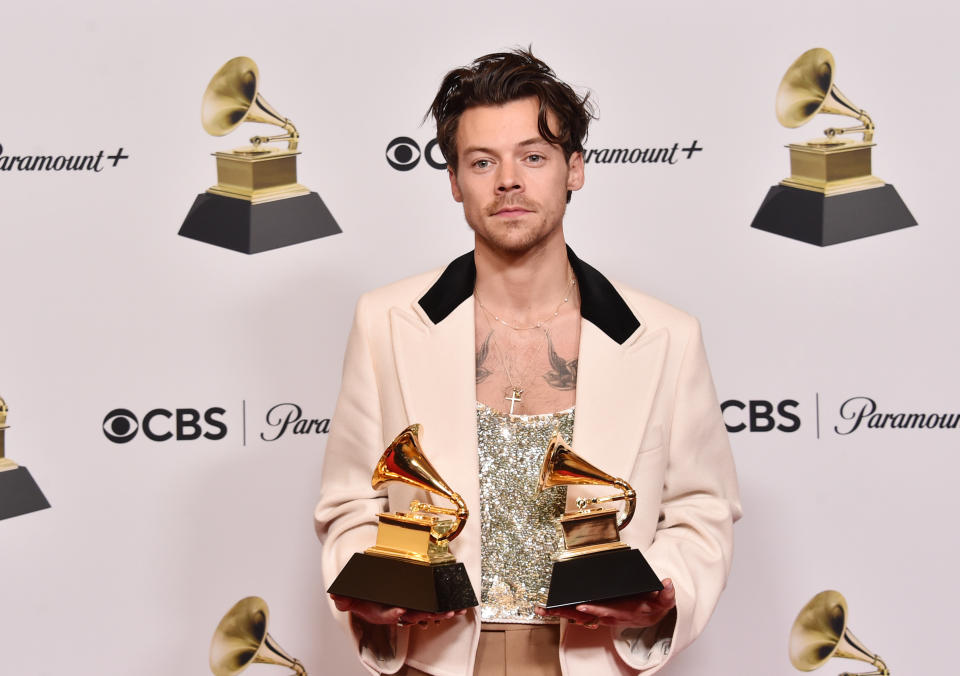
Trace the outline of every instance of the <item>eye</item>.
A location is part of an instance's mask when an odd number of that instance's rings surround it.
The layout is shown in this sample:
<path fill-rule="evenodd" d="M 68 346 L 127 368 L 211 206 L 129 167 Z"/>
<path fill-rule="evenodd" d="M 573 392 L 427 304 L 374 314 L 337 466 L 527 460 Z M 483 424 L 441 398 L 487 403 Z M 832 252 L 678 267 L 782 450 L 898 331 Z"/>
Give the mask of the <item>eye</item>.
<path fill-rule="evenodd" d="M 401 171 L 408 171 L 414 168 L 419 162 L 421 155 L 421 151 L 419 146 L 413 138 L 405 137 L 397 137 L 390 142 L 386 149 L 386 158 L 389 164 L 395 169 Z"/>
<path fill-rule="evenodd" d="M 489 159 L 482 159 L 476 160 L 473 164 L 473 166 L 479 169 L 485 169 L 489 167 L 491 163 Z"/>
<path fill-rule="evenodd" d="M 111 441 L 115 443 L 125 443 L 133 439 L 139 428 L 139 424 L 135 415 L 130 411 L 126 409 L 116 409 L 109 412 L 104 419 L 103 424 L 103 430 L 106 437 Z"/>
<path fill-rule="evenodd" d="M 528 162 L 535 163 L 541 163 L 545 158 L 540 154 L 534 153 L 527 156 Z"/>

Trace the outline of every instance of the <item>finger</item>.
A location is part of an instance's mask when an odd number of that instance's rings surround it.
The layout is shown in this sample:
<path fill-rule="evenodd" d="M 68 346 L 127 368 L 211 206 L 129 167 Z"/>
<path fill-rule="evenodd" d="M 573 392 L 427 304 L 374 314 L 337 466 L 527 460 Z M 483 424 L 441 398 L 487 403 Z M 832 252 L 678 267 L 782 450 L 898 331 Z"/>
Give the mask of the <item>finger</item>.
<path fill-rule="evenodd" d="M 375 624 L 392 624 L 398 622 L 406 611 L 402 608 L 386 606 L 382 604 L 357 600 L 353 600 L 350 611 L 370 623 Z"/>
<path fill-rule="evenodd" d="M 623 610 L 629 612 L 633 612 L 639 604 L 646 603 L 653 606 L 662 592 L 654 591 L 603 602 L 604 603 L 584 604 L 585 605 L 595 607 L 601 607 L 616 610 Z"/>
<path fill-rule="evenodd" d="M 563 607 L 550 609 L 545 611 L 547 617 L 557 617 L 565 619 L 575 623 L 582 624 L 595 620 L 597 616 L 593 614 L 581 612 L 576 607 Z"/>
<path fill-rule="evenodd" d="M 365 613 L 361 615 L 369 622 L 376 624 L 392 624 L 400 622 L 404 617 L 406 610 L 398 607 L 387 607 L 380 604 L 374 604 L 370 607 L 364 608 Z M 360 614 L 355 608 L 353 612 Z"/>
<path fill-rule="evenodd" d="M 577 606 L 578 611 L 587 615 L 599 618 L 601 622 L 607 624 L 609 620 L 624 621 L 629 619 L 636 614 L 640 605 L 646 605 L 644 601 L 639 604 L 635 605 L 632 612 L 618 606 L 606 605 L 598 605 L 588 604 Z"/>
<path fill-rule="evenodd" d="M 676 602 L 676 590 L 671 580 L 668 578 L 663 581 L 664 589 L 657 595 L 657 605 L 664 608 L 669 609 L 675 606 Z"/>
<path fill-rule="evenodd" d="M 330 594 L 332 600 L 333 600 L 336 607 L 339 611 L 346 611 L 350 609 L 353 604 L 353 599 L 332 594 Z"/>
<path fill-rule="evenodd" d="M 455 612 L 451 611 L 444 613 L 430 613 L 419 611 L 407 611 L 403 618 L 405 622 L 412 623 L 428 623 L 451 619 L 455 616 Z"/>

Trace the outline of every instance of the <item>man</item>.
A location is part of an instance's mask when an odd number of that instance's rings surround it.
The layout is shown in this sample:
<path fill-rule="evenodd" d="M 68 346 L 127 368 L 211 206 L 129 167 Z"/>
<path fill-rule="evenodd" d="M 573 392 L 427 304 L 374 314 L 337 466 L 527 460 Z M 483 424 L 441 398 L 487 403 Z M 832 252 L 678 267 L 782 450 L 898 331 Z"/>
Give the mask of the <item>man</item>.
<path fill-rule="evenodd" d="M 365 294 L 359 301 L 345 359 L 343 383 L 328 444 L 316 526 L 324 547 L 324 576 L 329 585 L 351 556 L 374 543 L 378 511 L 405 510 L 412 498 L 425 499 L 424 493 L 397 482 L 378 492 L 369 487 L 370 473 L 383 450 L 407 424 L 423 424 L 425 453 L 446 482 L 462 495 L 473 514 L 451 549 L 480 592 L 481 608 L 437 616 L 339 597 L 333 598 L 335 613 L 357 641 L 361 661 L 372 673 L 431 674 L 654 674 L 702 631 L 725 583 L 732 557 L 732 524 L 740 515 L 734 466 L 695 319 L 641 293 L 611 283 L 566 247 L 562 220 L 569 197 L 584 184 L 583 143 L 592 114 L 589 105 L 528 50 L 487 55 L 447 75 L 432 106 L 453 192 L 475 237 L 475 249 L 444 268 Z M 549 555 L 558 546 L 550 523 L 590 488 L 536 497 L 536 472 L 552 430 L 560 428 L 580 456 L 610 474 L 624 477 L 638 493 L 636 515 L 620 538 L 642 552 L 663 581 L 664 591 L 548 613 L 535 604 L 549 580 Z"/>

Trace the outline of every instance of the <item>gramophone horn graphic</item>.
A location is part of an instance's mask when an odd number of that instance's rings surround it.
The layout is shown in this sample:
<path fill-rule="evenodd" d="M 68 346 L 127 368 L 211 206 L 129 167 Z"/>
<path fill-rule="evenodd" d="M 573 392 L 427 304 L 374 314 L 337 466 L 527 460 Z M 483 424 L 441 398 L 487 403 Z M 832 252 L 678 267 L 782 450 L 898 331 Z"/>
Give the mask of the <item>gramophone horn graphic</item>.
<path fill-rule="evenodd" d="M 776 98 L 776 117 L 782 125 L 789 128 L 801 127 L 820 114 L 840 115 L 854 118 L 860 124 L 844 128 L 831 127 L 824 130 L 824 137 L 801 143 L 789 144 L 791 175 L 770 189 L 752 223 L 751 227 L 820 246 L 825 246 L 913 226 L 916 222 L 893 186 L 872 174 L 872 154 L 875 125 L 870 116 L 840 91 L 835 82 L 836 67 L 832 54 L 826 49 L 814 48 L 801 55 L 788 69 L 781 81 Z M 842 138 L 851 133 L 862 133 L 862 140 Z"/>
<path fill-rule="evenodd" d="M 210 647 L 210 669 L 215 676 L 234 676 L 240 673 L 253 663 L 263 663 L 288 667 L 298 676 L 307 676 L 307 672 L 301 663 L 287 654 L 267 631 L 269 616 L 269 608 L 262 598 L 251 596 L 238 601 L 224 616 L 215 631 Z"/>
<path fill-rule="evenodd" d="M 792 665 L 800 671 L 813 671 L 835 657 L 851 659 L 867 662 L 876 667 L 875 671 L 857 674 L 844 672 L 839 676 L 889 676 L 890 672 L 881 658 L 869 650 L 852 632 L 847 625 L 848 610 L 845 598 L 839 592 L 828 590 L 818 594 L 805 605 L 798 615 L 790 632 L 789 654 Z"/>
<path fill-rule="evenodd" d="M 216 154 L 218 183 L 197 197 L 179 232 L 183 236 L 248 254 L 261 252 L 339 233 L 340 229 L 319 195 L 297 182 L 297 160 L 300 135 L 293 123 L 269 104 L 259 90 L 260 76 L 256 63 L 248 57 L 235 57 L 220 68 L 210 81 L 202 98 L 201 115 L 203 128 L 211 135 L 224 136 L 246 122 L 269 124 L 282 128 L 285 133 L 273 136 L 254 136 L 250 138 L 251 145 Z M 285 148 L 265 144 L 287 141 Z"/>

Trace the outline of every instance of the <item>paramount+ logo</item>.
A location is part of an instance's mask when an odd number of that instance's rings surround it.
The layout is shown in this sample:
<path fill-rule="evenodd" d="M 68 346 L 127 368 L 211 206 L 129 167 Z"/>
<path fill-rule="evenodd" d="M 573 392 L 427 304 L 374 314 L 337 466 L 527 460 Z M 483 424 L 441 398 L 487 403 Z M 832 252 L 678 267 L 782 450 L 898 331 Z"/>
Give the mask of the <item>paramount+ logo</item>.
<path fill-rule="evenodd" d="M 110 155 L 103 149 L 87 154 L 52 154 L 22 155 L 5 152 L 4 146 L 0 143 L 0 172 L 24 171 L 35 172 L 86 172 L 100 173 L 106 168 L 116 168 L 121 160 L 129 159 L 129 155 L 124 153 L 124 147 L 119 147 L 115 153 Z"/>
<path fill-rule="evenodd" d="M 102 424 L 103 432 L 107 439 L 118 444 L 130 442 L 140 434 L 152 441 L 162 442 L 174 439 L 178 441 L 192 441 L 202 439 L 214 441 L 222 439 L 226 436 L 228 429 L 222 418 L 227 412 L 223 407 L 211 407 L 202 412 L 193 408 L 178 408 L 172 411 L 164 408 L 157 408 L 149 411 L 140 418 L 133 411 L 123 408 L 114 409 L 107 413 Z"/>

